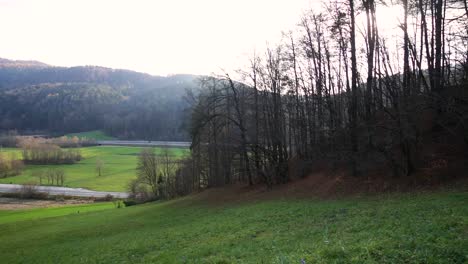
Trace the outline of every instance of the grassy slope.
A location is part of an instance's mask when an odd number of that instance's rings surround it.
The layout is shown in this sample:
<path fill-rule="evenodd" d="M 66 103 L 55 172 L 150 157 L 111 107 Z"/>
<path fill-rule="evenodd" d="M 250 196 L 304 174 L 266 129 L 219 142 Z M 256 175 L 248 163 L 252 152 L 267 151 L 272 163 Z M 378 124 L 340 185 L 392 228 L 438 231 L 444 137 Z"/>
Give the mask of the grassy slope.
<path fill-rule="evenodd" d="M 99 140 L 114 140 L 115 138 L 111 136 L 106 135 L 105 133 L 99 130 L 94 130 L 96 131 L 90 131 L 86 132 L 76 133 L 67 134 L 66 136 L 68 137 L 72 137 L 76 136 L 79 138 L 83 138 Z"/>
<path fill-rule="evenodd" d="M 43 219 L 39 221 L 24 221 L 16 223 L 1 224 L 0 257 L 6 263 L 300 263 L 302 258 L 308 263 L 466 263 L 468 251 L 467 231 L 468 227 L 468 193 L 440 193 L 427 194 L 409 194 L 362 198 L 355 198 L 330 201 L 286 199 L 233 204 L 211 207 L 191 197 L 176 201 Z"/>
<path fill-rule="evenodd" d="M 40 165 L 28 165 L 21 175 L 17 176 L 0 179 L 0 183 L 15 183 L 20 184 L 30 182 L 36 182 L 39 180 L 31 176 L 33 171 L 38 170 L 44 170 L 48 168 L 63 168 L 66 174 L 65 185 L 72 187 L 81 187 L 94 190 L 111 191 L 125 191 L 130 180 L 136 177 L 137 155 L 142 148 L 136 147 L 126 147 L 100 146 L 98 147 L 91 147 L 81 148 L 81 154 L 85 158 L 78 163 L 71 165 L 50 165 L 46 166 Z M 95 167 L 97 157 L 104 161 L 103 175 L 100 177 L 96 176 Z M 187 153 L 188 149 L 176 148 L 169 149 L 173 155 L 177 157 L 181 157 Z M 16 152 L 20 156 L 20 149 L 3 149 L 4 152 Z M 157 149 L 159 152 L 161 149 Z"/>
<path fill-rule="evenodd" d="M 56 207 L 45 208 L 41 208 L 25 210 L 0 210 L 0 224 L 13 223 L 21 221 L 33 221 L 45 218 L 55 217 L 69 215 L 102 210 L 107 209 L 115 208 L 115 205 L 111 202 L 103 202 L 101 203 L 96 203 L 76 205 L 72 205 Z"/>

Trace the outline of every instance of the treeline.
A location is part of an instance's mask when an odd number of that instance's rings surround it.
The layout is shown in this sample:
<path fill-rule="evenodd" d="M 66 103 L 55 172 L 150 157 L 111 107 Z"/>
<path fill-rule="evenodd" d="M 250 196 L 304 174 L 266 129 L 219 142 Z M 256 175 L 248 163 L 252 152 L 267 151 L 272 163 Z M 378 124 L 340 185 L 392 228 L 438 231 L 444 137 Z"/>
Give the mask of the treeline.
<path fill-rule="evenodd" d="M 188 136 L 183 127 L 187 114 L 183 111 L 189 107 L 184 97 L 186 89 L 196 89 L 196 77 L 188 75 L 178 75 L 167 77 L 160 77 L 129 71 L 111 69 L 99 67 L 78 67 L 70 68 L 52 67 L 43 65 L 22 67 L 13 64 L 0 61 L 0 130 L 38 131 L 54 135 L 80 131 L 103 130 L 115 137 L 126 139 L 168 140 L 187 140 Z"/>
<path fill-rule="evenodd" d="M 22 151 L 22 158 L 25 163 L 30 164 L 50 165 L 51 164 L 72 164 L 80 161 L 82 157 L 79 149 L 63 149 L 56 145 L 50 144 L 46 140 L 33 138 L 24 138 L 20 141 L 19 145 Z"/>
<path fill-rule="evenodd" d="M 49 169 L 45 170 L 37 170 L 33 171 L 32 176 L 37 178 L 39 181 L 39 185 L 45 184 L 48 185 L 64 186 L 64 184 L 66 177 L 65 171 L 62 169 Z"/>
<path fill-rule="evenodd" d="M 22 136 L 18 135 L 17 131 L 13 130 L 3 134 L 0 132 L 0 147 L 20 147 L 22 141 L 27 141 L 33 139 L 35 142 L 43 144 L 50 144 L 65 148 L 76 148 L 88 146 L 93 146 L 98 145 L 94 139 L 89 139 L 84 137 L 80 138 L 76 136 L 71 137 L 65 136 L 58 137 L 52 138 L 46 138 L 34 136 Z"/>
<path fill-rule="evenodd" d="M 61 136 L 63 137 L 50 138 L 46 139 L 42 138 L 38 138 L 35 140 L 40 140 L 44 143 L 49 144 L 56 145 L 63 148 L 76 148 L 89 146 L 93 146 L 97 145 L 96 141 L 93 139 L 84 138 L 80 138 L 76 136 L 71 137 L 65 136 Z"/>
<path fill-rule="evenodd" d="M 71 164 L 81 161 L 82 157 L 80 152 L 77 148 L 83 146 L 95 145 L 94 141 L 84 139 L 80 139 L 76 137 L 63 137 L 47 139 L 41 138 L 18 136 L 15 131 L 11 131 L 6 134 L 0 134 L 0 179 L 2 178 L 20 175 L 24 167 L 24 163 L 40 165 Z M 47 184 L 58 185 L 63 185 L 65 177 L 64 171 L 59 169 L 48 169 L 50 170 L 34 172 L 33 175 L 39 179 L 41 185 L 44 179 L 47 179 Z M 18 158 L 17 153 L 3 153 L 1 150 L 4 147 L 17 147 L 21 148 L 21 154 L 22 158 Z M 68 148 L 70 149 L 63 149 L 60 147 Z"/>
<path fill-rule="evenodd" d="M 192 96 L 193 104 L 191 123 L 192 157 L 184 168 L 185 180 L 195 189 L 241 182 L 250 184 L 263 183 L 269 185 L 285 183 L 294 178 L 306 176 L 317 164 L 350 169 L 350 175 L 372 177 L 371 171 L 395 177 L 410 177 L 421 169 L 430 169 L 441 164 L 448 165 L 453 157 L 464 155 L 468 142 L 468 98 L 467 94 L 468 50 L 468 13 L 466 1 L 435 0 L 404 0 L 394 3 L 401 8 L 399 37 L 388 36 L 378 26 L 378 10 L 385 12 L 385 5 L 382 1 L 360 0 L 322 2 L 325 7 L 322 12 L 309 11 L 300 19 L 298 28 L 284 35 L 283 43 L 267 49 L 263 55 L 256 54 L 251 59 L 250 67 L 241 70 L 242 79 L 236 82 L 228 74 L 206 78 L 202 84 L 203 88 L 201 94 Z M 364 23 L 362 28 L 358 20 Z"/>

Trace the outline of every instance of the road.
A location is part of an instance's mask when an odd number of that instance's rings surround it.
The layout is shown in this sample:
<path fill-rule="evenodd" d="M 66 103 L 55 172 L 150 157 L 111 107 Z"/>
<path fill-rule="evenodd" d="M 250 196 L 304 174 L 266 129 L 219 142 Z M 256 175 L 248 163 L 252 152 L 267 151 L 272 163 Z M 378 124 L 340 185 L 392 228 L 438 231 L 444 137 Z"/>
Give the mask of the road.
<path fill-rule="evenodd" d="M 51 195 L 59 195 L 79 197 L 90 197 L 101 198 L 106 196 L 110 194 L 115 198 L 126 198 L 130 195 L 128 193 L 120 192 L 113 192 L 95 191 L 82 188 L 70 188 L 66 187 L 46 186 L 36 186 L 36 192 L 47 193 Z M 15 193 L 20 192 L 23 185 L 15 184 L 0 184 L 0 193 Z"/>
<path fill-rule="evenodd" d="M 185 148 L 189 148 L 191 144 L 191 142 L 187 142 L 165 141 L 141 141 L 121 140 L 100 140 L 95 142 L 100 145 L 121 146 L 143 146 L 164 147 L 174 147 Z"/>

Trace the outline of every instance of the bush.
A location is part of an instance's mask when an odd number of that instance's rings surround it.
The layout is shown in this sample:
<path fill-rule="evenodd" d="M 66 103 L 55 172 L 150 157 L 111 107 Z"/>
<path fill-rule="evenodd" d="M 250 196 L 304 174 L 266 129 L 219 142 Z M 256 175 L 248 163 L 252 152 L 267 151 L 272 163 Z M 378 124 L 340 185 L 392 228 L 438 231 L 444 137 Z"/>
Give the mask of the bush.
<path fill-rule="evenodd" d="M 130 199 L 131 198 L 141 203 L 144 202 L 155 200 L 155 196 L 151 191 L 147 184 L 141 182 L 137 179 L 135 179 L 131 181 L 130 182 L 128 186 L 128 191 L 130 195 Z"/>
<path fill-rule="evenodd" d="M 46 193 L 37 192 L 36 185 L 32 184 L 23 184 L 19 191 L 19 197 L 23 199 L 46 199 L 48 196 L 48 194 Z"/>
<path fill-rule="evenodd" d="M 0 178 L 2 178 L 19 175 L 24 167 L 24 165 L 22 161 L 15 158 L 14 155 L 7 156 L 6 154 L 0 153 Z"/>
<path fill-rule="evenodd" d="M 138 205 L 139 203 L 137 201 L 133 200 L 124 200 L 123 202 L 126 207 L 131 206 Z"/>
<path fill-rule="evenodd" d="M 113 203 L 116 208 L 119 209 L 124 207 L 124 202 L 123 204 L 122 200 L 113 200 Z"/>

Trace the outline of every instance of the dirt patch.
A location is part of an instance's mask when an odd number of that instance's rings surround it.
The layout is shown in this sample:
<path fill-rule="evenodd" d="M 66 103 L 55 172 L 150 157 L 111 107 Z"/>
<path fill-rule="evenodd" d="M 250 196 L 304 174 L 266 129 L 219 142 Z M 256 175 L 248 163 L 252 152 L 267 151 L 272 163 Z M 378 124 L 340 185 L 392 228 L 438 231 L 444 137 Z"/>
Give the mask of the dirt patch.
<path fill-rule="evenodd" d="M 14 198 L 0 197 L 0 210 L 16 210 L 36 208 L 55 207 L 70 205 L 93 203 L 89 200 L 65 200 L 61 201 L 51 200 L 44 200 L 24 199 Z"/>
<path fill-rule="evenodd" d="M 330 170 L 323 169 L 312 173 L 303 178 L 293 180 L 286 184 L 276 185 L 269 189 L 264 185 L 256 185 L 252 186 L 238 185 L 209 189 L 194 195 L 189 199 L 185 200 L 185 203 L 202 203 L 217 206 L 226 204 L 250 202 L 265 200 L 292 198 L 300 199 L 304 198 L 323 199 L 331 199 L 367 195 L 378 195 L 383 193 L 402 192 L 419 192 L 456 189 L 457 190 L 468 191 L 468 177 L 464 176 L 442 182 L 438 181 L 427 181 L 430 175 L 423 171 L 419 172 L 411 178 L 399 177 L 401 178 L 382 177 L 383 173 L 375 171 L 366 176 L 356 177 L 351 176 L 349 172 L 340 169 Z M 435 174 L 434 169 L 431 174 Z M 422 179 L 415 182 L 418 178 Z"/>

